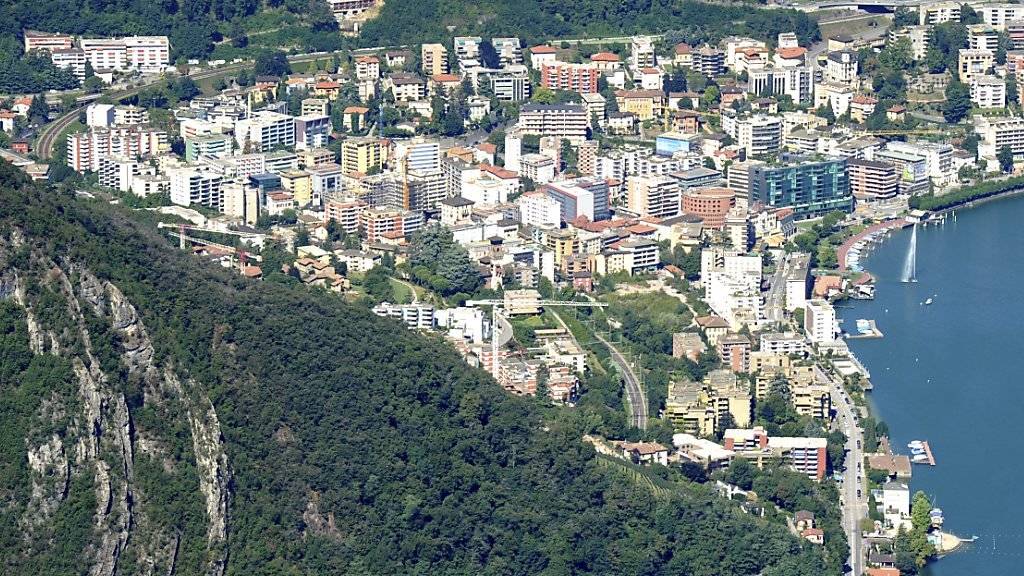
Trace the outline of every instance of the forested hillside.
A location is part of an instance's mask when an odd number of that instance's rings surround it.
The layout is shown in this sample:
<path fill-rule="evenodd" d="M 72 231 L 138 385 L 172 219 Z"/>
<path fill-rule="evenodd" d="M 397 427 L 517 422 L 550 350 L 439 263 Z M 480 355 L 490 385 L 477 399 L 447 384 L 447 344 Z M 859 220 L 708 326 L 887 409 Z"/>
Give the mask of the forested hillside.
<path fill-rule="evenodd" d="M 660 33 L 671 31 L 692 42 L 715 41 L 729 35 L 748 35 L 774 42 L 779 32 L 796 32 L 802 44 L 806 45 L 820 37 L 817 24 L 804 13 L 794 10 L 765 9 L 743 4 L 721 5 L 688 0 L 589 0 L 582 2 L 567 0 L 523 0 L 512 2 L 496 0 L 388 0 L 384 5 L 378 18 L 366 24 L 361 31 L 361 42 L 371 46 L 436 42 L 461 34 L 478 34 L 484 36 L 513 36 L 522 38 L 531 44 L 558 37 L 609 36 L 639 33 Z"/>
<path fill-rule="evenodd" d="M 78 574 L 575 574 L 826 575 L 820 549 L 716 499 L 701 486 L 666 479 L 655 492 L 619 464 L 608 464 L 580 439 L 587 428 L 572 412 L 509 396 L 482 371 L 468 368 L 444 341 L 409 332 L 325 292 L 312 292 L 297 284 L 248 281 L 180 252 L 122 208 L 76 200 L 69 194 L 30 185 L 10 164 L 0 165 L 0 574 Z"/>

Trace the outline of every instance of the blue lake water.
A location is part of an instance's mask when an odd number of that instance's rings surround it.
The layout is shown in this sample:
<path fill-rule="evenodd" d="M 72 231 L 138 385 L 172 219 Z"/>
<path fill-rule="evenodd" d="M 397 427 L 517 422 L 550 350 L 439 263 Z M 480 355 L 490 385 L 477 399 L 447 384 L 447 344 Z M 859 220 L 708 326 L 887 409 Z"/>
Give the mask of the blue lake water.
<path fill-rule="evenodd" d="M 871 396 L 878 415 L 889 424 L 894 448 L 905 455 L 910 439 L 929 440 L 937 467 L 915 465 L 910 490 L 924 490 L 944 510 L 947 530 L 961 536 L 979 535 L 979 541 L 932 564 L 924 573 L 933 576 L 971 576 L 1024 574 L 1024 511 L 1019 488 L 1024 478 L 1024 417 L 1024 196 L 992 202 L 956 213 L 957 221 L 918 229 L 917 283 L 900 283 L 900 276 L 910 237 L 909 228 L 895 234 L 866 259 L 866 268 L 878 278 L 876 300 L 856 303 L 839 311 L 846 331 L 854 331 L 856 318 L 874 318 L 885 336 L 881 340 L 850 340 L 850 347 L 870 371 L 875 389 Z M 921 303 L 931 296 L 935 301 L 930 307 Z"/>

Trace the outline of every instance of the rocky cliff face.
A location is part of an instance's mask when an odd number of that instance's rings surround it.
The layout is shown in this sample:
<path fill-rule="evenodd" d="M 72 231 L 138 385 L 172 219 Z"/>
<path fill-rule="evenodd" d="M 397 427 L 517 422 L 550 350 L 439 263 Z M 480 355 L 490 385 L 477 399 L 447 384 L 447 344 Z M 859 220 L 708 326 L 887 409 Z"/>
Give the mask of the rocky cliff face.
<path fill-rule="evenodd" d="M 216 411 L 199 382 L 179 375 L 175 366 L 159 361 L 146 328 L 131 301 L 117 287 L 69 259 L 56 258 L 28 246 L 16 230 L 0 240 L 0 254 L 5 262 L 19 262 L 0 271 L 0 299 L 15 302 L 23 310 L 30 348 L 34 355 L 55 355 L 71 363 L 75 393 L 44 398 L 31 419 L 31 432 L 25 439 L 25 453 L 31 486 L 19 518 L 27 552 L 53 544 L 43 537 L 68 501 L 70 484 L 77 478 L 91 486 L 96 501 L 82 562 L 92 576 L 112 576 L 118 573 L 147 574 L 175 574 L 185 545 L 203 559 L 201 571 L 213 576 L 225 573 L 231 473 Z M 194 522 L 182 523 L 173 513 L 183 505 L 163 492 L 164 486 L 182 486 L 181 491 L 199 499 L 206 518 L 203 542 L 183 542 Z M 59 422 L 67 423 L 57 432 L 45 433 Z M 11 258 L 17 250 L 29 257 Z M 180 431 L 190 438 L 182 443 Z M 140 457 L 144 473 L 137 470 Z"/>

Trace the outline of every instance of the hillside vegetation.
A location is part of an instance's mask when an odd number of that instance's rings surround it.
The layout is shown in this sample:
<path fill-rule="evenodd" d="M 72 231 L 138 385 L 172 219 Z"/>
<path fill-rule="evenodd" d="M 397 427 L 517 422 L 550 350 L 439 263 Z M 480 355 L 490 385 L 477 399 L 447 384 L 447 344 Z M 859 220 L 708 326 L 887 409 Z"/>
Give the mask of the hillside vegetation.
<path fill-rule="evenodd" d="M 713 496 L 665 471 L 663 477 L 678 488 L 655 493 L 602 464 L 580 438 L 588 429 L 573 413 L 505 394 L 484 372 L 469 368 L 442 339 L 415 334 L 345 303 L 339 297 L 288 283 L 250 282 L 180 252 L 122 208 L 76 200 L 69 194 L 31 185 L 7 163 L 0 162 L 0 417 L 0 572 L 11 574 L 495 574 L 587 574 L 792 575 L 829 574 L 819 550 Z"/>
<path fill-rule="evenodd" d="M 817 24 L 804 13 L 795 10 L 765 9 L 743 4 L 720 5 L 688 0 L 589 0 L 583 3 L 564 0 L 526 0 L 511 2 L 492 0 L 389 0 L 384 4 L 379 17 L 363 26 L 360 36 L 364 45 L 373 46 L 445 41 L 454 35 L 511 36 L 523 38 L 530 44 L 561 37 L 594 37 L 675 31 L 673 36 L 693 42 L 716 41 L 728 35 L 749 35 L 774 43 L 779 32 L 796 32 L 804 46 L 820 37 Z"/>

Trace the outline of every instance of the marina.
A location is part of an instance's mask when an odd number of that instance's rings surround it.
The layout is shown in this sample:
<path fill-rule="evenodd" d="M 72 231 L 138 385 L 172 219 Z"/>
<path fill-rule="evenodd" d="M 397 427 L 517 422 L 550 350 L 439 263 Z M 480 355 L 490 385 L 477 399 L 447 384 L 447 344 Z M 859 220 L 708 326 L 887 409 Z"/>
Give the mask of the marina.
<path fill-rule="evenodd" d="M 874 318 L 885 324 L 885 339 L 849 339 L 849 347 L 873 373 L 872 405 L 890 430 L 891 445 L 909 456 L 908 443 L 918 439 L 922 453 L 913 466 L 912 492 L 923 491 L 940 503 L 946 525 L 932 533 L 940 560 L 922 567 L 920 576 L 997 576 L 1020 573 L 1022 559 L 1019 508 L 1009 504 L 1006 495 L 1024 473 L 1024 465 L 1011 458 L 996 466 L 979 469 L 978 463 L 1001 456 L 1006 440 L 1021 434 L 1020 406 L 1024 404 L 1024 390 L 1015 384 L 1024 369 L 1024 355 L 1006 353 L 1006 342 L 1015 342 L 1024 319 L 1024 306 L 1019 304 L 1019 289 L 1024 280 L 1024 263 L 1015 254 L 1024 241 L 1024 230 L 1018 225 L 1024 214 L 1024 196 L 983 203 L 968 211 L 947 212 L 946 221 L 918 227 L 914 267 L 917 282 L 901 282 L 913 230 L 893 231 L 887 241 L 874 247 L 862 263 L 876 279 L 877 293 L 874 300 L 854 300 L 838 312 L 851 333 L 856 320 Z M 997 269 L 999 281 L 985 281 Z M 942 467 L 936 466 L 940 448 L 943 458 Z"/>
<path fill-rule="evenodd" d="M 936 465 L 935 459 L 928 442 L 926 441 L 913 440 L 908 445 L 908 447 L 911 451 L 911 462 L 915 464 L 926 464 L 932 466 Z"/>

